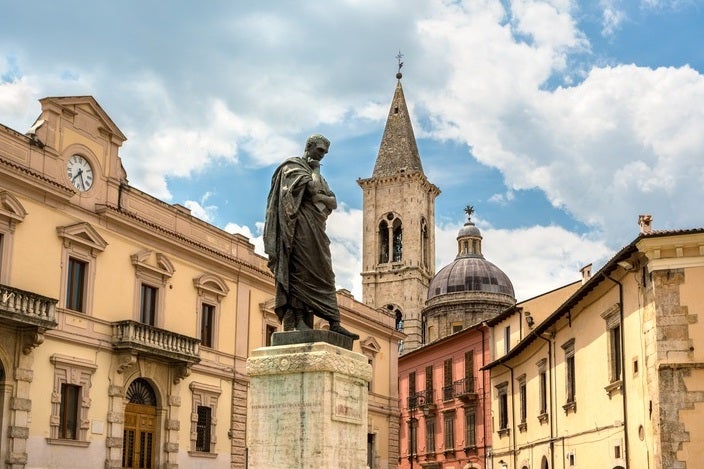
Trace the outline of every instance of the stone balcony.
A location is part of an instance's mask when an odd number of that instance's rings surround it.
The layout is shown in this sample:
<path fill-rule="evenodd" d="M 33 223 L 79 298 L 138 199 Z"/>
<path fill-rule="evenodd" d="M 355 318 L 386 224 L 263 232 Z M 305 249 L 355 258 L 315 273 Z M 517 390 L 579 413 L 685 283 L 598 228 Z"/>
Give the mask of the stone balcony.
<path fill-rule="evenodd" d="M 125 368 L 131 365 L 139 355 L 168 362 L 174 366 L 176 371 L 175 383 L 189 375 L 191 367 L 200 361 L 200 340 L 131 320 L 125 320 L 112 323 L 112 340 L 114 349 L 121 352 L 125 352 L 129 359 L 124 362 Z"/>
<path fill-rule="evenodd" d="M 58 300 L 50 298 L 31 292 L 22 290 L 4 285 L 0 285 L 0 324 L 14 328 L 22 331 L 23 351 L 27 355 L 33 349 L 45 340 L 43 335 L 46 330 L 56 328 L 56 305 Z"/>

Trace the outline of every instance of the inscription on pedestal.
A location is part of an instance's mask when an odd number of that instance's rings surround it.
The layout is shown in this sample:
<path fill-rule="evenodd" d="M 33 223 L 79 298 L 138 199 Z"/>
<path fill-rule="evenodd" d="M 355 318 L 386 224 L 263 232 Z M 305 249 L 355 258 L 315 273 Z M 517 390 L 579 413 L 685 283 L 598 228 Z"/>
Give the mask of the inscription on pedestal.
<path fill-rule="evenodd" d="M 362 386 L 360 380 L 351 379 L 337 374 L 334 377 L 334 392 L 332 401 L 333 405 L 332 414 L 332 419 L 339 421 L 356 424 L 362 424 L 362 410 L 361 406 L 362 398 Z"/>

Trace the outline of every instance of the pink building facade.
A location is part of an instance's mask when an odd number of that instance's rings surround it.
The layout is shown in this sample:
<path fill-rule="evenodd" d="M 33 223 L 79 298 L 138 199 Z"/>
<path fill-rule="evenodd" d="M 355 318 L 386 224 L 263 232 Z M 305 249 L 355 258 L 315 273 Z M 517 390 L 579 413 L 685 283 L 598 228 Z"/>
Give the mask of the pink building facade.
<path fill-rule="evenodd" d="M 479 324 L 446 337 L 404 355 L 399 360 L 399 388 L 401 415 L 399 469 L 439 469 L 452 467 L 458 469 L 484 469 L 487 452 L 491 445 L 489 374 L 480 369 L 490 361 L 489 348 L 489 329 Z"/>

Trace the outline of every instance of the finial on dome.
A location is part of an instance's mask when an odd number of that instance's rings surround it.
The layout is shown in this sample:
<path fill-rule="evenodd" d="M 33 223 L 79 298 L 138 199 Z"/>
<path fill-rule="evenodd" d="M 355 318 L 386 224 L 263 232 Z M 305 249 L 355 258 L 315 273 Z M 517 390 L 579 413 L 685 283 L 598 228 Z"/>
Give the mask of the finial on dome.
<path fill-rule="evenodd" d="M 399 52 L 397 56 L 396 57 L 398 61 L 398 71 L 396 75 L 396 77 L 399 81 L 402 77 L 401 69 L 404 63 L 400 60 L 403 58 L 403 55 L 399 49 Z"/>
<path fill-rule="evenodd" d="M 475 211 L 474 207 L 471 205 L 467 205 L 464 210 L 467 215 L 468 218 L 467 223 L 471 223 L 471 217 L 472 215 Z"/>

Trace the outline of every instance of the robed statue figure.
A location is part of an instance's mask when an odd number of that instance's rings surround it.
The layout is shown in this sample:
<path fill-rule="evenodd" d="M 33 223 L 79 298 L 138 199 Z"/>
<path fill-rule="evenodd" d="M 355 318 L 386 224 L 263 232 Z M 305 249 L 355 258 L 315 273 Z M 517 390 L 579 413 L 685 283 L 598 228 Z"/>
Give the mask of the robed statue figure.
<path fill-rule="evenodd" d="M 316 134 L 308 138 L 303 156 L 286 159 L 274 172 L 267 204 L 264 237 L 265 252 L 268 256 L 268 265 L 275 277 L 276 285 L 275 312 L 283 324 L 285 331 L 313 329 L 313 314 L 328 321 L 330 331 L 340 333 L 355 340 L 360 337 L 340 326 L 340 315 L 336 297 L 335 278 L 331 263 L 330 242 L 325 232 L 327 216 L 337 207 L 336 197 L 320 173 L 320 162 L 327 153 L 331 142 L 323 136 Z"/>

